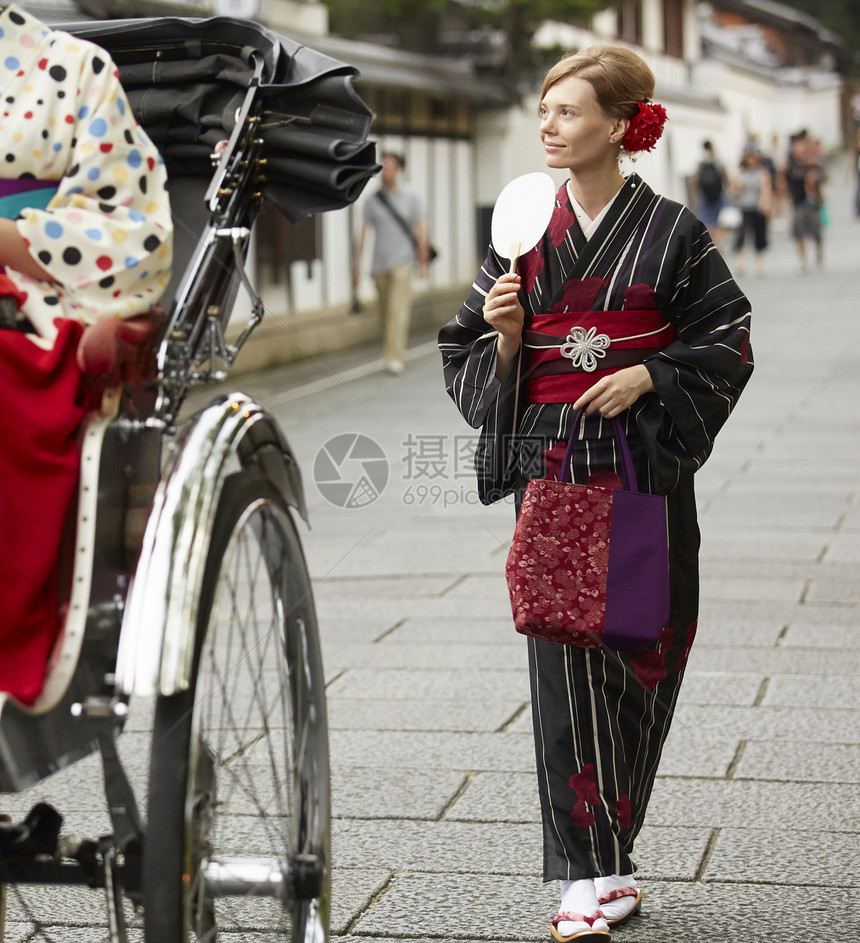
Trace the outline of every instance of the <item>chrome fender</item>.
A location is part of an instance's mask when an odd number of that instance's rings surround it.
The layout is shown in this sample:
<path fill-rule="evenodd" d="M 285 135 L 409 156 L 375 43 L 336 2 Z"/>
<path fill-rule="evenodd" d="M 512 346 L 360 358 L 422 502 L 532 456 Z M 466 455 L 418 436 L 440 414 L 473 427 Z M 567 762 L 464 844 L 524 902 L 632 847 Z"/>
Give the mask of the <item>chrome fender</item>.
<path fill-rule="evenodd" d="M 171 447 L 144 533 L 138 564 L 130 586 L 123 620 L 117 659 L 116 684 L 122 695 L 172 695 L 189 687 L 194 649 L 195 621 L 215 517 L 225 477 L 242 467 L 252 467 L 270 479 L 282 494 L 286 502 L 307 519 L 299 468 L 275 419 L 253 400 L 239 392 L 216 399 L 184 423 Z"/>

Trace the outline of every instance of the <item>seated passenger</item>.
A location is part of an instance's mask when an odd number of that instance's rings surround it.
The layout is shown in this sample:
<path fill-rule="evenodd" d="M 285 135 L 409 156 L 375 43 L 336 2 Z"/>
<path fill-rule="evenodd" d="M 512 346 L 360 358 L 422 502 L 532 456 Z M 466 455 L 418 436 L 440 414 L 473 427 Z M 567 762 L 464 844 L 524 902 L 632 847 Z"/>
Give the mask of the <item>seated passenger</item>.
<path fill-rule="evenodd" d="M 103 318 L 127 318 L 147 311 L 157 302 L 169 279 L 172 250 L 172 225 L 163 163 L 153 144 L 135 121 L 110 56 L 97 46 L 48 27 L 14 5 L 0 7 L 0 78 L 0 325 L 0 393 L 4 403 L 0 431 L 0 688 L 29 704 L 38 696 L 58 626 L 58 611 L 64 597 L 58 561 L 63 528 L 75 494 L 78 471 L 77 430 L 83 416 L 75 349 L 85 326 Z"/>

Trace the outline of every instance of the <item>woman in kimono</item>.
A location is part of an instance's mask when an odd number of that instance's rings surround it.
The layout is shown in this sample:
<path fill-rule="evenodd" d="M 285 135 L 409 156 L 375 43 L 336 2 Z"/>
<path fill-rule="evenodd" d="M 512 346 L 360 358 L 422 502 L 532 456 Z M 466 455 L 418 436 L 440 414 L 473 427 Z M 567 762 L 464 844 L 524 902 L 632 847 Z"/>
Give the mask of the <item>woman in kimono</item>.
<path fill-rule="evenodd" d="M 633 842 L 640 829 L 697 624 L 699 542 L 693 480 L 750 375 L 749 306 L 701 222 L 684 207 L 659 196 L 635 173 L 624 179 L 619 169 L 620 153 L 652 149 L 662 130 L 666 111 L 652 103 L 654 76 L 639 56 L 622 47 L 597 46 L 561 60 L 546 76 L 539 105 L 540 134 L 549 168 L 567 171 L 547 230 L 537 247 L 520 259 L 514 274 L 492 246 L 461 312 L 439 333 L 447 389 L 467 421 L 482 430 L 476 457 L 479 491 L 484 504 L 514 493 L 519 504 L 529 478 L 557 475 L 576 411 L 584 410 L 571 470 L 573 481 L 584 483 L 595 470 L 620 471 L 610 418 L 619 417 L 628 438 L 641 490 L 669 496 L 671 615 L 657 642 L 644 651 L 619 653 L 528 638 L 533 721 L 544 840 L 544 880 L 560 880 L 561 903 L 551 929 L 556 941 L 606 940 L 610 930 L 638 910 L 642 895 L 634 879 Z M 579 328 L 580 356 L 568 360 L 559 349 Z M 611 338 L 608 352 L 588 343 L 590 328 Z"/>
<path fill-rule="evenodd" d="M 123 318 L 146 312 L 155 304 L 168 282 L 172 255 L 172 228 L 164 166 L 153 144 L 136 124 L 110 57 L 99 47 L 48 27 L 13 5 L 0 9 L 0 168 L 0 393 L 5 404 L 0 426 L 0 605 L 0 688 L 29 703 L 38 695 L 57 628 L 62 595 L 57 561 L 64 522 L 74 497 L 78 470 L 77 429 L 84 414 L 75 355 L 83 327 L 101 318 Z"/>

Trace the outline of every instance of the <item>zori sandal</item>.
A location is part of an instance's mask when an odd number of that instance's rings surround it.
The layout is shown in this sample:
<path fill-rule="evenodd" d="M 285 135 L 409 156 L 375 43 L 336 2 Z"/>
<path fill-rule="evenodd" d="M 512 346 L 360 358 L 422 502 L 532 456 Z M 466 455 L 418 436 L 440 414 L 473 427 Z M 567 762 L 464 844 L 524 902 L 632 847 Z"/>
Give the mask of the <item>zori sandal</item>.
<path fill-rule="evenodd" d="M 643 896 L 642 891 L 638 888 L 632 886 L 613 890 L 600 896 L 598 900 L 609 927 L 617 927 L 639 911 Z"/>
<path fill-rule="evenodd" d="M 601 910 L 597 910 L 590 917 L 574 912 L 559 912 L 552 921 L 551 932 L 552 938 L 559 943 L 569 943 L 574 940 L 578 943 L 606 943 L 610 936 L 609 926 Z M 570 931 L 563 934 L 559 929 L 560 924 L 567 924 L 565 930 Z"/>

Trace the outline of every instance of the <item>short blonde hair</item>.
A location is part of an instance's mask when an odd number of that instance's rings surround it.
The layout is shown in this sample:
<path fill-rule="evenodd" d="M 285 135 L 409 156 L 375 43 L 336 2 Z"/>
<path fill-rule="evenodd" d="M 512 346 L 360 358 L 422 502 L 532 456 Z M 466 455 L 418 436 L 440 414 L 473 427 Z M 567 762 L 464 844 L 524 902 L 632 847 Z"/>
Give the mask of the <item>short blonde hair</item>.
<path fill-rule="evenodd" d="M 629 118 L 636 114 L 639 102 L 649 102 L 654 93 L 655 81 L 653 72 L 641 57 L 627 47 L 605 44 L 590 46 L 577 53 L 564 57 L 550 69 L 545 78 L 540 97 L 542 101 L 551 87 L 567 77 L 574 76 L 589 82 L 594 89 L 597 101 L 607 115 L 614 117 Z"/>

